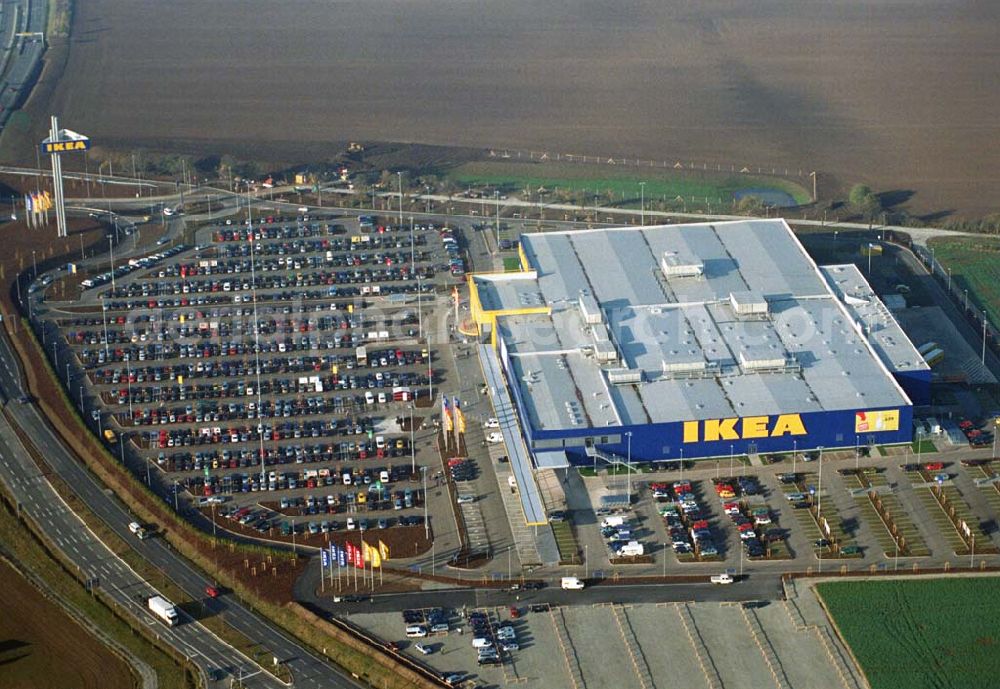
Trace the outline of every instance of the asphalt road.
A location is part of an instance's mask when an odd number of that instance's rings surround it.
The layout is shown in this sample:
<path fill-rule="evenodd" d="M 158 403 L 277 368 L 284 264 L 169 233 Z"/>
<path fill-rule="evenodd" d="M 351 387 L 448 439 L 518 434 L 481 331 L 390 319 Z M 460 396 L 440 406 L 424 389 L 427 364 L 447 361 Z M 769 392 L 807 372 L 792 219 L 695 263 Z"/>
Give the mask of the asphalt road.
<path fill-rule="evenodd" d="M 780 574 L 753 574 L 732 585 L 710 585 L 707 572 L 704 582 L 693 583 L 687 582 L 635 585 L 595 585 L 580 591 L 567 591 L 555 586 L 530 591 L 487 588 L 473 589 L 445 589 L 367 596 L 364 591 L 345 590 L 344 596 L 364 596 L 363 601 L 335 603 L 330 596 L 311 598 L 310 603 L 328 612 L 343 616 L 355 613 L 400 611 L 409 608 L 443 607 L 460 608 L 493 607 L 515 605 L 521 606 L 542 603 L 562 606 L 607 603 L 638 604 L 689 601 L 732 601 L 777 600 L 782 598 Z"/>
<path fill-rule="evenodd" d="M 145 611 L 145 599 L 157 592 L 97 539 L 59 497 L 37 469 L 5 421 L 0 421 L 0 473 L 29 514 L 52 535 L 59 539 L 57 543 L 79 567 L 97 579 L 99 585 L 140 618 L 157 627 L 160 635 L 204 669 L 220 669 L 249 678 L 248 685 L 256 687 L 278 687 L 283 685 L 198 623 L 186 622 L 172 629 L 158 623 Z M 156 538 L 139 541 L 130 534 L 126 525 L 133 519 L 128 510 L 85 470 L 55 436 L 33 404 L 11 402 L 6 405 L 15 421 L 33 440 L 52 468 L 100 518 L 151 564 L 161 571 L 195 600 L 201 599 L 210 580 L 174 551 L 165 540 Z M 261 617 L 251 612 L 230 594 L 206 602 L 207 611 L 224 617 L 227 623 L 283 661 L 293 673 L 295 686 L 351 688 L 360 686 L 326 662 L 310 653 Z M 22 394 L 13 355 L 6 341 L 0 339 L 0 389 L 7 400 L 16 399 Z"/>

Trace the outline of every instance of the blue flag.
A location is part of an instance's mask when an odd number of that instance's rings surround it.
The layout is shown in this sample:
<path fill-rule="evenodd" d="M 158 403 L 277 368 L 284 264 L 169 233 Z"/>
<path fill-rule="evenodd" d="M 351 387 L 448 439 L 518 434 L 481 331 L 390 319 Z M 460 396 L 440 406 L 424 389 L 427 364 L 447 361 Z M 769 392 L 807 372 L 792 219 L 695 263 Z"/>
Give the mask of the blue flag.
<path fill-rule="evenodd" d="M 321 550 L 321 564 L 323 568 L 327 568 L 329 565 L 329 555 L 328 551 L 324 549 L 325 550 Z"/>
<path fill-rule="evenodd" d="M 337 555 L 338 565 L 341 567 L 347 567 L 347 555 L 345 547 L 341 546 L 337 546 Z"/>

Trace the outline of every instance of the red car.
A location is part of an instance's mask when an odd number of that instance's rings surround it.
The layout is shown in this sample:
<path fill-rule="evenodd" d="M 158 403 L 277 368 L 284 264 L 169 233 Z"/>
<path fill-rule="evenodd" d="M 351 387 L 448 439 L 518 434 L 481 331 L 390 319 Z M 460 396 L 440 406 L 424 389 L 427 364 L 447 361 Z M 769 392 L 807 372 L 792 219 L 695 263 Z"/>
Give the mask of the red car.
<path fill-rule="evenodd" d="M 515 606 L 510 606 L 509 609 L 510 617 L 513 619 L 519 618 L 520 614 L 519 609 Z"/>
<path fill-rule="evenodd" d="M 924 469 L 928 471 L 938 471 L 944 468 L 944 464 L 941 462 L 931 462 L 933 463 L 928 463 L 924 465 Z"/>
<path fill-rule="evenodd" d="M 214 585 L 206 585 L 205 591 L 206 595 L 211 598 L 216 598 L 220 596 L 220 592 L 219 588 Z"/>

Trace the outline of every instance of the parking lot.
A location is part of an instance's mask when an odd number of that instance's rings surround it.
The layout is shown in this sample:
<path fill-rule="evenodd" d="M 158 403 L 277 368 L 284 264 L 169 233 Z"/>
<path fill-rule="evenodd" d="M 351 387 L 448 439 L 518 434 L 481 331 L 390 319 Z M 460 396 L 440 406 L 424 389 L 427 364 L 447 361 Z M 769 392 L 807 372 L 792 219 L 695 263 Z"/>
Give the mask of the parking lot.
<path fill-rule="evenodd" d="M 825 627 L 804 622 L 798 607 L 790 608 L 787 603 L 685 603 L 528 608 L 522 605 L 514 619 L 508 608 L 485 608 L 441 611 L 451 630 L 417 638 L 405 638 L 409 622 L 396 613 L 353 614 L 349 620 L 398 645 L 399 650 L 442 674 L 465 678 L 480 686 L 520 685 L 548 689 L 581 689 L 620 686 L 668 689 L 673 686 L 714 688 L 737 687 L 787 687 L 791 689 L 832 689 L 861 687 L 852 669 L 839 657 L 843 652 Z M 479 652 L 474 646 L 473 616 L 480 630 L 511 627 L 517 649 L 498 654 L 501 664 L 478 664 Z"/>
<path fill-rule="evenodd" d="M 426 222 L 400 225 L 371 216 L 320 218 L 299 217 L 255 217 L 253 228 L 231 219 L 198 234 L 212 239 L 196 246 L 180 246 L 132 259 L 115 270 L 86 277 L 80 299 L 48 311 L 46 332 L 58 333 L 53 352 L 67 375 L 85 379 L 89 421 L 109 447 L 180 510 L 196 508 L 224 527 L 243 534 L 319 545 L 338 532 L 379 530 L 388 541 L 426 546 L 424 521 L 443 520 L 441 532 L 455 534 L 452 504 L 438 487 L 442 467 L 430 444 L 434 434 L 431 396 L 447 384 L 441 350 L 428 338 L 437 293 L 446 294 L 465 274 L 461 231 Z M 388 533 L 412 528 L 413 538 Z M 404 546 L 394 556 L 417 555 Z"/>

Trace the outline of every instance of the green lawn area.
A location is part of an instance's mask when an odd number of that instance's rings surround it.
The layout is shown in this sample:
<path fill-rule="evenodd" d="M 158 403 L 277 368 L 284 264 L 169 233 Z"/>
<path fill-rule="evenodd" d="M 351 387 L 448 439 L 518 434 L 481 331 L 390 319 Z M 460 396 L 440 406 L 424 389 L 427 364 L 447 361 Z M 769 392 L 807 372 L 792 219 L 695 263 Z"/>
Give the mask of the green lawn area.
<path fill-rule="evenodd" d="M 950 268 L 953 281 L 959 292 L 968 288 L 970 307 L 974 306 L 981 311 L 985 309 L 991 322 L 995 325 L 1000 324 L 1000 238 L 983 236 L 983 237 L 937 238 L 929 240 L 929 246 L 933 248 L 937 259 L 946 268 Z"/>
<path fill-rule="evenodd" d="M 560 556 L 560 561 L 567 564 L 580 562 L 580 549 L 571 525 L 568 521 L 551 523 L 551 527 L 555 537 Z"/>
<path fill-rule="evenodd" d="M 874 689 L 987 689 L 1000 687 L 1000 626 L 997 622 L 1000 611 L 1000 577 L 925 580 L 823 583 L 815 586 Z"/>
<path fill-rule="evenodd" d="M 520 271 L 520 259 L 517 257 L 503 257 L 503 268 L 505 272 L 516 272 Z"/>
<path fill-rule="evenodd" d="M 927 439 L 922 440 L 914 440 L 911 445 L 913 453 L 933 453 L 937 451 L 936 447 L 932 441 Z"/>
<path fill-rule="evenodd" d="M 730 205 L 735 192 L 746 189 L 759 189 L 786 192 L 800 204 L 810 203 L 810 193 L 802 186 L 788 180 L 773 177 L 730 173 L 697 173 L 665 169 L 640 169 L 565 163 L 543 163 L 478 162 L 463 164 L 447 172 L 445 176 L 460 186 L 483 186 L 498 187 L 509 193 L 521 195 L 523 188 L 534 192 L 543 187 L 550 192 L 546 201 L 557 201 L 556 191 L 587 192 L 589 204 L 597 194 L 601 203 L 638 208 L 643 192 L 648 208 L 655 202 L 672 201 L 679 196 L 698 206 L 706 203 Z M 640 181 L 645 183 L 644 193 L 640 187 Z"/>

